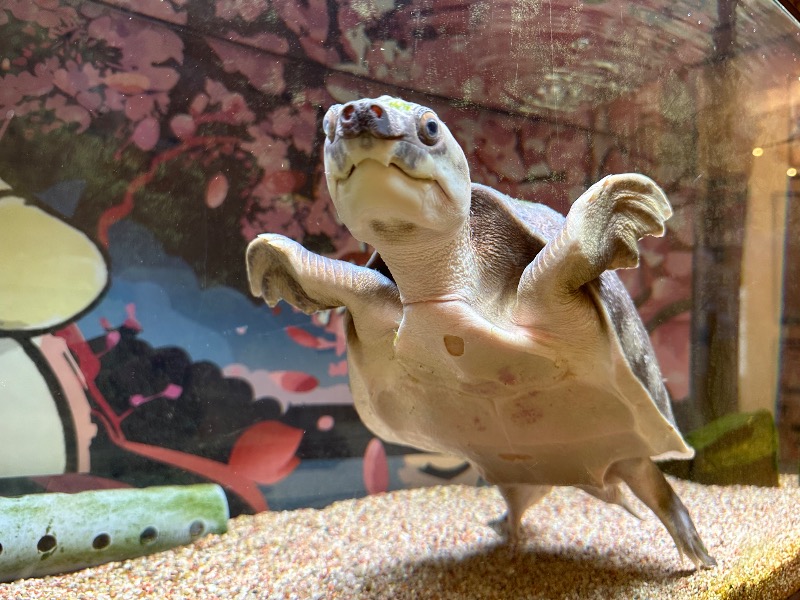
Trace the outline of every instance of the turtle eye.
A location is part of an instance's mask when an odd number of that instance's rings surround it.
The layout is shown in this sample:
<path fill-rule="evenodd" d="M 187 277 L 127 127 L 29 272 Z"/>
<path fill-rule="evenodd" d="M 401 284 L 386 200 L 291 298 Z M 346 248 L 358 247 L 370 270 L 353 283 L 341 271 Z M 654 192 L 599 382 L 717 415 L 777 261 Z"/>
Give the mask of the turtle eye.
<path fill-rule="evenodd" d="M 419 129 L 418 136 L 423 143 L 430 146 L 434 145 L 439 140 L 441 132 L 441 125 L 436 115 L 430 111 L 426 111 L 421 117 L 419 123 Z"/>
<path fill-rule="evenodd" d="M 336 129 L 336 122 L 338 118 L 338 109 L 341 105 L 334 105 L 329 108 L 322 121 L 322 127 L 325 134 L 330 141 L 333 141 Z"/>

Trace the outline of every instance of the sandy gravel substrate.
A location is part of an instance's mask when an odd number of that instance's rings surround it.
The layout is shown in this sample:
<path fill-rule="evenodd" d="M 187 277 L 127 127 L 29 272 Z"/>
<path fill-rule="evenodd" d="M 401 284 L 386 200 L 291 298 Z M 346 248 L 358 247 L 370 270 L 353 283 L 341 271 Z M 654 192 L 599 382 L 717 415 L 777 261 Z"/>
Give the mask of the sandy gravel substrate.
<path fill-rule="evenodd" d="M 207 537 L 190 546 L 148 557 L 105 565 L 76 573 L 0 585 L 0 598 L 117 599 L 147 598 L 170 599 L 428 599 L 674 599 L 748 598 L 762 600 L 786 598 L 800 588 L 800 492 L 795 479 L 785 476 L 782 489 L 739 487 L 709 487 L 673 480 L 674 485 L 696 520 L 700 534 L 720 565 L 713 570 L 693 573 L 688 562 L 681 562 L 670 538 L 658 521 L 640 505 L 634 504 L 646 518 L 641 523 L 617 507 L 606 505 L 574 489 L 557 489 L 526 514 L 527 542 L 514 550 L 503 546 L 488 523 L 502 514 L 504 506 L 495 488 L 440 487 L 396 492 L 332 505 L 326 509 L 268 513 L 232 519 L 227 535 Z"/>

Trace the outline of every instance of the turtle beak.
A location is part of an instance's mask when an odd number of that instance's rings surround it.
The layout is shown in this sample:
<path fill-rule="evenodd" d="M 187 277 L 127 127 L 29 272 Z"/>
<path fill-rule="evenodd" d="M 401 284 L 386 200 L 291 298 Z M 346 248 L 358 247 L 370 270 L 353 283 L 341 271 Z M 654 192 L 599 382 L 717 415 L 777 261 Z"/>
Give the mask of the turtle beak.
<path fill-rule="evenodd" d="M 391 117 L 390 107 L 375 99 L 363 99 L 332 107 L 325 118 L 323 127 L 327 137 L 325 145 L 326 161 L 326 176 L 331 180 L 343 181 L 349 179 L 357 167 L 363 160 L 372 159 L 388 167 L 393 164 L 405 171 L 404 166 L 395 153 L 395 143 L 407 136 L 401 123 Z"/>

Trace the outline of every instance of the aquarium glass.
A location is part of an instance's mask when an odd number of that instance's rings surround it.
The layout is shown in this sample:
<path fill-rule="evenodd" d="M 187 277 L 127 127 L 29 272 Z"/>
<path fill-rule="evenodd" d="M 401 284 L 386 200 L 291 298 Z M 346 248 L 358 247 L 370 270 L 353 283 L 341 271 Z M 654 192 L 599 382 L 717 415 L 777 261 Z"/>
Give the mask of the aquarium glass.
<path fill-rule="evenodd" d="M 322 119 L 329 105 L 388 94 L 429 106 L 447 124 L 466 153 L 473 181 L 565 213 L 585 189 L 607 174 L 635 171 L 649 175 L 665 189 L 675 210 L 664 237 L 643 240 L 641 266 L 620 272 L 652 339 L 679 426 L 693 444 L 732 456 L 724 473 L 667 465 L 681 475 L 711 482 L 775 484 L 775 465 L 796 474 L 800 450 L 800 85 L 800 31 L 796 20 L 777 3 L 766 0 L 717 1 L 415 0 L 129 0 L 0 0 L 0 495 L 212 481 L 224 485 L 232 513 L 326 505 L 336 500 L 401 488 L 451 483 L 480 484 L 478 474 L 465 462 L 383 442 L 362 425 L 351 402 L 342 309 L 307 315 L 283 303 L 271 309 L 249 293 L 244 260 L 246 245 L 261 232 L 281 233 L 326 256 L 364 264 L 372 253 L 338 221 L 324 181 Z"/>

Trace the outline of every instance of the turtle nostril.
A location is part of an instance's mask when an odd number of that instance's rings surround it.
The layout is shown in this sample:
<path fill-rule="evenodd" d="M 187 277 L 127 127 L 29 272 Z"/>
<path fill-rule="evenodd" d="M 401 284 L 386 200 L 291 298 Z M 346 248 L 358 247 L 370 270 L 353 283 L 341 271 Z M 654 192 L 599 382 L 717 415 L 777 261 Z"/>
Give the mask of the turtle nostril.
<path fill-rule="evenodd" d="M 370 110 L 376 118 L 381 118 L 383 114 L 383 111 L 381 107 L 377 105 L 370 105 Z"/>
<path fill-rule="evenodd" d="M 352 104 L 351 104 L 344 107 L 341 114 L 341 119 L 346 122 L 351 120 L 355 111 L 355 109 Z"/>

